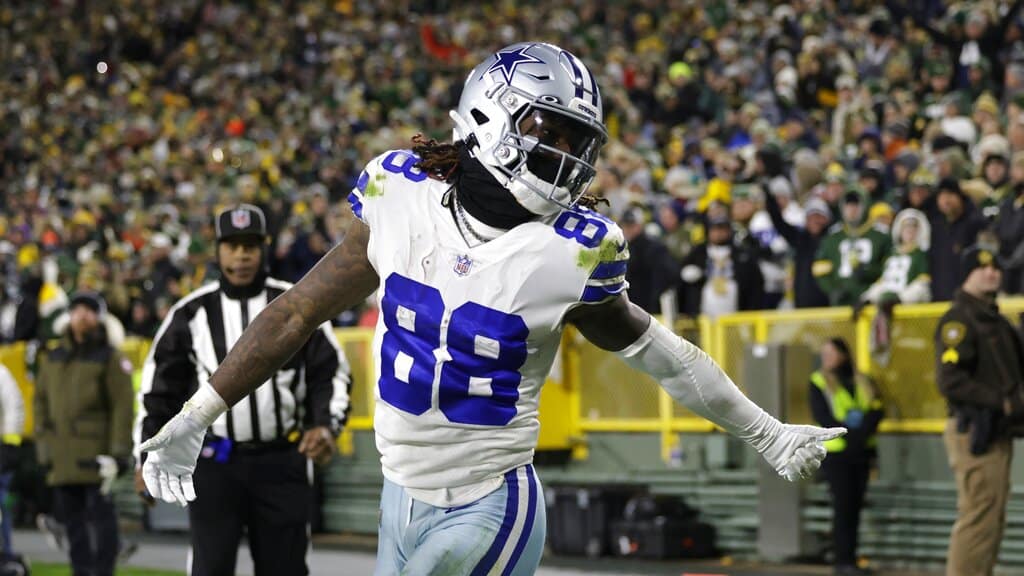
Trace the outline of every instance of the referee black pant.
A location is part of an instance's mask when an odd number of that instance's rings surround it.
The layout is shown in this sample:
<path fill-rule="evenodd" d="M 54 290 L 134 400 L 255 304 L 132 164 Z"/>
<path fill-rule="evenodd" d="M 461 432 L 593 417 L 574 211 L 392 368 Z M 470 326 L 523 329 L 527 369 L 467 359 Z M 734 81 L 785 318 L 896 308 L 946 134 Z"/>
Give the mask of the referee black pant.
<path fill-rule="evenodd" d="M 226 463 L 200 457 L 194 476 L 197 498 L 189 507 L 191 530 L 191 552 L 188 572 L 192 576 L 234 576 L 238 549 L 244 528 L 255 568 L 255 576 L 307 576 L 306 558 L 312 493 L 309 480 L 307 459 L 297 452 L 295 443 L 267 450 L 249 450 L 235 447 Z"/>

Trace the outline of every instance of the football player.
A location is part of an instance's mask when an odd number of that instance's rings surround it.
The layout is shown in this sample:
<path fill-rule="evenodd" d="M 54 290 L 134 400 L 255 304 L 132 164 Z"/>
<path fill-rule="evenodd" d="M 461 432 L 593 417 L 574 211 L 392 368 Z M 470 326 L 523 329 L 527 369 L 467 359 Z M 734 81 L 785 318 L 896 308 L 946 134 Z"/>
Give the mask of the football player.
<path fill-rule="evenodd" d="M 212 377 L 143 449 L 150 452 L 143 473 L 152 495 L 184 505 L 195 497 L 192 475 L 205 430 L 225 410 L 247 394 L 287 360 L 316 327 L 377 290 L 380 312 L 374 343 L 377 382 L 374 426 L 384 474 L 377 574 L 532 574 L 540 562 L 545 534 L 544 496 L 531 464 L 538 432 L 538 399 L 566 324 L 574 325 L 589 340 L 656 378 L 677 401 L 753 446 L 783 476 L 794 481 L 816 470 L 826 452 L 821 443 L 846 431 L 783 424 L 749 401 L 711 358 L 628 301 L 624 276 L 629 252 L 618 226 L 585 206 L 593 201 L 585 192 L 595 173 L 594 164 L 607 137 L 597 82 L 586 66 L 571 53 L 549 44 L 521 42 L 498 51 L 471 71 L 454 112 L 454 144 L 417 139 L 413 151 L 390 151 L 369 162 L 348 200 L 357 219 L 343 240 L 308 275 L 259 314 Z"/>

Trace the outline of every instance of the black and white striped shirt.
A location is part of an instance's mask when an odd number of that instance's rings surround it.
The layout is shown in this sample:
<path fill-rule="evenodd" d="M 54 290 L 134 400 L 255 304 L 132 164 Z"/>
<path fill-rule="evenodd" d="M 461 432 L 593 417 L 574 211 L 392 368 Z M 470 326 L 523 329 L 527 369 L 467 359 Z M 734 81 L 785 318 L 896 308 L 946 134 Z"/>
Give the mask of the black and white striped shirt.
<path fill-rule="evenodd" d="M 139 445 L 154 434 L 179 411 L 184 403 L 216 369 L 252 319 L 271 301 L 289 288 L 291 284 L 268 277 L 262 289 L 250 290 L 242 294 L 227 291 L 217 282 L 202 287 L 183 298 L 172 307 L 157 333 L 144 364 L 134 436 L 136 451 Z M 339 431 L 345 422 L 348 410 L 351 379 L 349 366 L 329 324 L 325 323 L 316 331 L 299 351 L 269 380 L 215 421 L 211 430 L 213 434 L 239 442 L 265 442 L 285 438 L 294 431 L 325 425 L 335 432 Z"/>

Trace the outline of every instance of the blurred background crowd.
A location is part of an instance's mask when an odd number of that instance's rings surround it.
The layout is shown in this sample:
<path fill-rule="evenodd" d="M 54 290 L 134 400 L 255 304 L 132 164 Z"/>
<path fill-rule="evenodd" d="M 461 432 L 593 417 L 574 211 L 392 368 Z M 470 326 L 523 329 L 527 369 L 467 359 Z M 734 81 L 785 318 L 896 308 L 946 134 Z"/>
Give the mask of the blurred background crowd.
<path fill-rule="evenodd" d="M 0 342 L 46 337 L 73 289 L 101 291 L 128 333 L 151 338 L 171 303 L 214 275 L 212 219 L 217 210 L 243 200 L 266 210 L 274 243 L 270 251 L 272 274 L 294 282 L 345 234 L 344 200 L 365 162 L 386 149 L 408 147 L 413 134 L 450 139 L 447 111 L 455 105 L 467 70 L 503 45 L 526 39 L 554 42 L 582 57 L 599 77 L 611 139 L 590 192 L 608 201 L 600 208 L 622 224 L 631 246 L 631 298 L 656 313 L 659 293 L 675 287 L 683 313 L 716 315 L 737 310 L 949 300 L 959 280 L 958 253 L 974 243 L 987 244 L 1001 255 L 1007 293 L 1024 294 L 1024 2 L 798 0 L 785 2 L 655 0 L 538 2 L 371 1 L 53 0 L 0 5 L 0 276 Z M 339 317 L 339 324 L 371 323 L 372 310 Z"/>

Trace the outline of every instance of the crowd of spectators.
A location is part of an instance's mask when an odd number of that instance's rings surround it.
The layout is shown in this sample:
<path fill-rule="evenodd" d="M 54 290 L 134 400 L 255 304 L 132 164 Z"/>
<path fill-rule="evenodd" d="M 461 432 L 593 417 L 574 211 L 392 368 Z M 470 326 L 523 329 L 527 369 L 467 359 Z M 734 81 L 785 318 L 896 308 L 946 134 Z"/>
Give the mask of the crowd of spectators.
<path fill-rule="evenodd" d="M 609 201 L 602 209 L 622 223 L 632 246 L 631 297 L 655 312 L 662 291 L 676 287 L 681 311 L 716 315 L 736 310 L 949 299 L 957 280 L 957 254 L 970 244 L 990 243 L 1004 259 L 1006 293 L 1024 293 L 1024 20 L 1016 2 L 801 0 L 786 2 L 647 0 L 554 2 L 183 0 L 177 2 L 53 0 L 0 5 L 0 277 L 0 342 L 46 336 L 49 319 L 66 305 L 66 294 L 84 287 L 102 292 L 128 332 L 150 338 L 170 303 L 212 276 L 213 214 L 231 203 L 246 201 L 264 206 L 274 241 L 267 254 L 275 276 L 297 281 L 345 232 L 347 214 L 342 205 L 364 162 L 388 148 L 407 147 L 413 134 L 450 138 L 447 111 L 455 105 L 467 69 L 501 46 L 528 39 L 556 43 L 580 56 L 599 75 L 610 138 L 591 191 Z M 338 322 L 361 322 L 351 312 Z"/>

